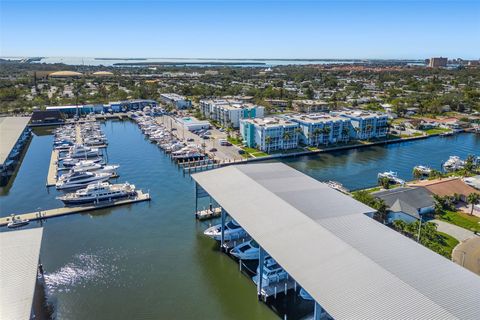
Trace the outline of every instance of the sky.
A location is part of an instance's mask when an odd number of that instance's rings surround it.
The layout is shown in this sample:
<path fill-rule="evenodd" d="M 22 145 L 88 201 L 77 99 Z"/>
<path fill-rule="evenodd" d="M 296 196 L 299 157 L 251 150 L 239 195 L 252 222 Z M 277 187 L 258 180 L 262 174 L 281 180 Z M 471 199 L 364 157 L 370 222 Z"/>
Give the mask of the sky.
<path fill-rule="evenodd" d="M 183 58 L 337 58 L 422 59 L 433 56 L 445 56 L 451 58 L 480 59 L 480 1 L 415 1 L 411 0 L 397 1 L 216 1 L 112 1 L 67 0 L 59 1 L 46 1 L 0 0 L 0 56 L 133 57 Z"/>

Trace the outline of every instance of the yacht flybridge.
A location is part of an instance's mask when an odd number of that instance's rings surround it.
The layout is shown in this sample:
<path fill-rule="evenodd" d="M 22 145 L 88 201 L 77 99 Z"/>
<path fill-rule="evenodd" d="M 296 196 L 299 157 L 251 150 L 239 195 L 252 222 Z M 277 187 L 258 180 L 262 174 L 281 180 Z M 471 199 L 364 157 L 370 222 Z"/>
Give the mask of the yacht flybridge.
<path fill-rule="evenodd" d="M 57 199 L 62 201 L 66 205 L 75 205 L 88 203 L 92 203 L 104 201 L 111 201 L 116 199 L 123 198 L 136 195 L 135 186 L 131 184 L 127 183 L 119 184 L 110 184 L 107 182 L 98 182 L 94 184 L 89 184 L 86 188 L 78 190 L 76 192 L 57 197 Z"/>
<path fill-rule="evenodd" d="M 108 180 L 113 177 L 113 173 L 109 172 L 102 172 L 98 173 L 88 172 L 74 172 L 72 173 L 68 173 L 61 176 L 56 184 L 56 188 L 59 190 L 66 189 L 76 189 L 81 188 L 93 183 L 98 182 L 103 182 Z"/>

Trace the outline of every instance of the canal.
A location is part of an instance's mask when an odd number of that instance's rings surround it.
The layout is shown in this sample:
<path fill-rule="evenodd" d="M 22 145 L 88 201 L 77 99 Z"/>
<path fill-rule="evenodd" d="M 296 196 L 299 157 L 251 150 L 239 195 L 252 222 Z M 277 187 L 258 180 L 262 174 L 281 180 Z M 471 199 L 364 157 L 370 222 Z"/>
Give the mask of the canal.
<path fill-rule="evenodd" d="M 45 222 L 41 258 L 46 273 L 47 293 L 57 319 L 276 319 L 275 313 L 256 299 L 256 290 L 252 282 L 239 272 L 237 263 L 217 250 L 217 245 L 201 233 L 208 225 L 196 222 L 193 216 L 194 199 L 192 179 L 181 172 L 162 151 L 145 139 L 136 125 L 129 121 L 108 121 L 102 127 L 109 140 L 108 157 L 110 163 L 120 165 L 118 182 L 127 181 L 152 194 L 152 201 L 97 211 L 91 214 L 81 214 L 52 219 Z M 480 137 L 472 134 L 462 134 L 451 138 L 434 138 L 413 142 L 287 159 L 284 162 L 320 180 L 336 180 L 353 189 L 375 185 L 378 171 L 397 170 L 402 178 L 409 179 L 413 165 L 419 164 L 430 165 L 437 168 L 450 155 L 464 156 L 480 152 Z M 3 189 L 0 198 L 1 216 L 58 207 L 63 204 L 54 198 L 59 194 L 53 189 L 47 190 L 45 185 L 53 139 L 49 131 L 37 129 L 17 175 L 11 186 Z"/>

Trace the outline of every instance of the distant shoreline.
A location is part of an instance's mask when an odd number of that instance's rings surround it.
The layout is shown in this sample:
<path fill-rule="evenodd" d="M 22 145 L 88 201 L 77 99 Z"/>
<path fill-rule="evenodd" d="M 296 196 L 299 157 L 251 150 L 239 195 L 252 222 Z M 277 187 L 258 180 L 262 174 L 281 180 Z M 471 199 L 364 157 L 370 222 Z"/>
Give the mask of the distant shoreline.
<path fill-rule="evenodd" d="M 214 65 L 218 66 L 227 65 L 229 66 L 234 65 L 246 65 L 244 66 L 253 65 L 263 66 L 267 64 L 263 62 L 219 62 L 215 61 L 193 62 L 186 62 L 179 61 L 175 62 L 145 62 L 131 63 L 127 62 L 121 63 L 114 63 L 113 66 L 169 66 L 174 65 L 172 66 L 179 65 Z"/>

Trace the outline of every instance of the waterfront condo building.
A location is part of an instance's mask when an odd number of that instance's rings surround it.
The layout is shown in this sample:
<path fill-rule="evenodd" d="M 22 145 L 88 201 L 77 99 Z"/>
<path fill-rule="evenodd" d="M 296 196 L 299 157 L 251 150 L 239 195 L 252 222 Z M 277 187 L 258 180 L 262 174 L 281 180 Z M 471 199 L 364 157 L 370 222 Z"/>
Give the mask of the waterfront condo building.
<path fill-rule="evenodd" d="M 320 112 L 324 112 L 329 110 L 329 105 L 327 102 L 320 100 L 294 100 L 293 99 L 292 104 L 293 109 L 297 112 L 306 113 Z"/>
<path fill-rule="evenodd" d="M 264 115 L 264 107 L 249 103 L 245 103 L 239 100 L 223 99 L 200 100 L 200 110 L 202 115 L 217 122 L 224 127 L 239 128 L 241 119 L 245 119 L 262 118 Z"/>
<path fill-rule="evenodd" d="M 160 95 L 161 100 L 165 103 L 173 106 L 177 109 L 186 109 L 191 108 L 192 104 L 192 102 L 184 96 L 179 95 L 174 93 L 165 93 Z"/>
<path fill-rule="evenodd" d="M 429 59 L 429 62 L 428 66 L 432 68 L 441 67 L 446 67 L 448 62 L 448 58 L 442 57 L 433 57 Z"/>
<path fill-rule="evenodd" d="M 280 117 L 268 117 L 270 118 L 256 119 L 242 119 L 240 122 L 240 131 L 245 144 L 249 147 L 257 148 L 265 152 L 269 152 L 279 150 L 293 149 L 298 146 L 299 124 Z"/>
<path fill-rule="evenodd" d="M 384 113 L 368 112 L 355 110 L 357 111 L 348 111 L 332 112 L 331 114 L 346 118 L 350 120 L 353 129 L 352 133 L 352 137 L 357 140 L 365 140 L 375 138 L 382 138 L 386 136 L 388 129 L 388 115 Z"/>
<path fill-rule="evenodd" d="M 351 120 L 347 118 L 335 115 L 324 113 L 319 113 L 313 114 L 299 114 L 287 116 L 288 119 L 298 124 L 301 131 L 299 137 L 300 142 L 306 145 L 311 146 L 326 145 L 341 142 L 347 142 L 352 137 L 354 130 L 351 124 Z"/>

